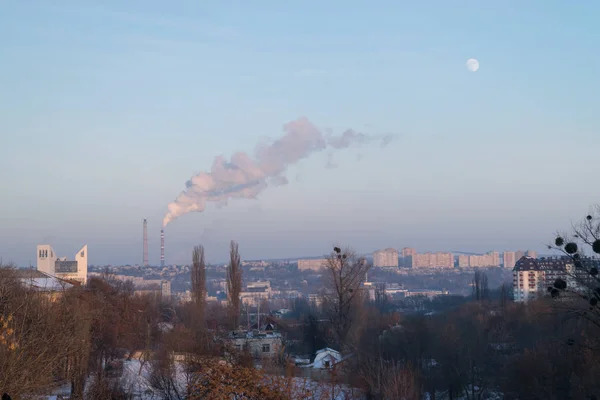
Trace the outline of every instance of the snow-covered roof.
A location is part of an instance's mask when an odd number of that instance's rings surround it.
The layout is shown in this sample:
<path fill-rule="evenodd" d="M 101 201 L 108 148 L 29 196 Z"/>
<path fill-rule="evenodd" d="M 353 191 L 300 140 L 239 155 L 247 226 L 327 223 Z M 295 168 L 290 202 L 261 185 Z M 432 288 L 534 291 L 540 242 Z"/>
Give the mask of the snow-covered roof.
<path fill-rule="evenodd" d="M 43 277 L 39 277 L 23 278 L 22 280 L 23 284 L 27 285 L 32 289 L 42 291 L 60 291 L 68 289 L 74 286 L 73 284 L 52 276 L 48 275 Z"/>
<path fill-rule="evenodd" d="M 327 347 L 317 351 L 316 354 L 320 354 L 326 352 L 333 352 L 339 354 L 339 352 L 333 349 Z"/>

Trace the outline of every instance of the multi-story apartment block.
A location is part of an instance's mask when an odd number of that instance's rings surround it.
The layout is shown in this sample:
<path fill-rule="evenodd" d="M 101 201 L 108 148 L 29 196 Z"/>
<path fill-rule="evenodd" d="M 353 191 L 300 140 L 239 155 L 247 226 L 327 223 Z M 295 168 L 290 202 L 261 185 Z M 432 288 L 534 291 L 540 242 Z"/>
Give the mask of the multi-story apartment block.
<path fill-rule="evenodd" d="M 417 253 L 406 258 L 408 261 L 408 266 L 412 268 L 454 268 L 454 258 L 452 253 L 445 253 L 440 252 L 436 253 Z"/>
<path fill-rule="evenodd" d="M 489 252 L 488 255 L 490 255 L 492 260 L 492 266 L 500 266 L 500 257 L 499 252 L 493 251 Z"/>
<path fill-rule="evenodd" d="M 171 296 L 171 282 L 166 280 L 162 280 L 160 286 L 161 290 L 161 294 L 164 300 L 165 299 L 169 299 Z"/>
<path fill-rule="evenodd" d="M 525 255 L 525 256 L 530 257 L 535 259 L 536 257 L 537 259 L 537 252 L 530 250 L 528 250 Z"/>
<path fill-rule="evenodd" d="M 416 249 L 412 248 L 404 247 L 401 252 L 401 256 L 404 258 L 405 257 L 413 256 L 413 255 L 417 254 Z"/>
<path fill-rule="evenodd" d="M 516 252 L 506 251 L 503 254 L 503 264 L 504 268 L 508 268 L 513 269 L 517 260 L 516 259 Z"/>
<path fill-rule="evenodd" d="M 469 256 L 467 255 L 459 255 L 458 258 L 458 264 L 459 268 L 465 268 L 469 267 Z"/>
<path fill-rule="evenodd" d="M 523 257 L 525 256 L 525 252 L 521 250 L 519 250 L 515 252 L 515 260 L 518 261 Z"/>
<path fill-rule="evenodd" d="M 270 281 L 259 281 L 255 282 L 248 282 L 246 286 L 245 290 L 240 293 L 240 299 L 242 304 L 254 306 L 259 305 L 261 301 L 270 299 L 272 292 L 271 288 Z"/>
<path fill-rule="evenodd" d="M 469 258 L 469 267 L 496 267 L 500 265 L 499 254 L 498 252 L 490 252 L 484 255 L 472 255 L 468 256 Z"/>
<path fill-rule="evenodd" d="M 590 275 L 587 273 L 587 269 L 593 265 L 597 267 L 600 266 L 599 260 L 587 259 L 583 260 L 584 268 L 580 269 L 576 269 L 571 259 L 567 257 L 559 258 L 545 258 L 537 259 L 530 257 L 523 257 L 517 261 L 513 270 L 513 278 L 514 300 L 518 302 L 526 302 L 548 294 L 548 288 L 553 286 L 558 277 L 562 279 L 567 283 L 567 288 L 571 291 L 581 291 L 586 290 L 586 282 L 591 279 Z"/>
<path fill-rule="evenodd" d="M 388 248 L 384 250 L 378 250 L 373 253 L 373 267 L 398 267 L 399 255 L 398 250 L 392 248 Z"/>
<path fill-rule="evenodd" d="M 311 270 L 315 270 L 315 271 L 323 269 L 327 264 L 327 259 L 301 259 L 303 260 L 298 260 L 298 270 L 301 271 Z"/>

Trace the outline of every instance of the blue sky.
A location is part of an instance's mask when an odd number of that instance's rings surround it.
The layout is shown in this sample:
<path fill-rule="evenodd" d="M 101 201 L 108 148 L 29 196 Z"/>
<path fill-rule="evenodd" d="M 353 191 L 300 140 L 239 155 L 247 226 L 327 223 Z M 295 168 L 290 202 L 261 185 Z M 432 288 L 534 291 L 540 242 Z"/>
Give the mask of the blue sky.
<path fill-rule="evenodd" d="M 228 240 L 238 240 L 243 258 L 315 256 L 327 252 L 333 243 L 347 244 L 366 252 L 379 248 L 412 246 L 420 250 L 462 250 L 479 251 L 527 248 L 542 250 L 556 230 L 565 229 L 600 201 L 594 168 L 599 143 L 600 56 L 598 52 L 600 4 L 592 1 L 412 2 L 384 1 L 276 1 L 170 2 L 156 1 L 55 2 L 33 1 L 4 1 L 0 5 L 0 176 L 3 189 L 0 212 L 0 258 L 23 265 L 35 262 L 35 245 L 44 241 L 69 258 L 85 242 L 89 244 L 91 264 L 141 263 L 142 218 L 149 218 L 150 261 L 158 264 L 160 224 L 168 204 L 180 193 L 189 177 L 210 167 L 215 156 L 253 150 L 261 138 L 281 136 L 283 124 L 304 115 L 319 127 L 339 133 L 349 128 L 374 134 L 395 133 L 398 139 L 384 149 L 376 145 L 339 151 L 333 156 L 338 168 L 326 169 L 327 153 L 319 153 L 287 170 L 289 185 L 268 189 L 255 200 L 236 200 L 225 206 L 182 216 L 166 228 L 166 261 L 188 262 L 193 244 L 204 243 L 209 261 L 226 260 Z M 481 61 L 479 72 L 467 72 L 464 62 L 472 56 Z"/>

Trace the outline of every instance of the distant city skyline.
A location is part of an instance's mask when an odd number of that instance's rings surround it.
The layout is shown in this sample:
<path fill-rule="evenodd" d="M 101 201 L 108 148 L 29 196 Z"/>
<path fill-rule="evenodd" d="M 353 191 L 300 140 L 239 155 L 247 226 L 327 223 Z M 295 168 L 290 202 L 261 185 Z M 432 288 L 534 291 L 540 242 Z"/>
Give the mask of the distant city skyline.
<path fill-rule="evenodd" d="M 388 1 L 349 5 L 345 2 L 237 2 L 234 8 L 218 2 L 167 3 L 153 0 L 142 3 L 110 1 L 94 4 L 72 0 L 4 2 L 0 16 L 0 177 L 3 188 L 0 217 L 0 259 L 23 266 L 36 263 L 36 245 L 48 244 L 61 254 L 71 254 L 87 243 L 90 264 L 142 264 L 142 220 L 148 219 L 148 264 L 160 265 L 160 228 L 171 204 L 185 205 L 184 211 L 198 211 L 208 198 L 204 212 L 177 213 L 165 229 L 165 264 L 190 262 L 193 245 L 204 244 L 208 262 L 226 261 L 230 239 L 237 240 L 244 259 L 320 256 L 336 244 L 351 246 L 363 254 L 386 248 L 416 247 L 420 252 L 465 250 L 479 253 L 527 248 L 542 253 L 557 231 L 567 231 L 600 201 L 592 160 L 600 143 L 600 79 L 599 28 L 594 17 L 600 13 L 600 4 L 541 1 L 404 3 Z M 276 147 L 266 155 L 259 151 L 285 135 L 284 126 L 306 117 L 327 140 L 313 134 L 310 141 L 290 142 L 285 163 Z M 390 142 L 356 140 L 347 148 L 330 139 L 346 132 L 360 133 L 379 138 L 396 135 Z M 206 185 L 215 165 L 228 178 Z M 464 65 L 471 58 L 478 60 L 478 71 L 470 72 Z M 193 200 L 180 196 L 192 179 Z M 247 188 L 247 198 L 222 199 Z M 235 155 L 244 151 L 251 161 Z"/>

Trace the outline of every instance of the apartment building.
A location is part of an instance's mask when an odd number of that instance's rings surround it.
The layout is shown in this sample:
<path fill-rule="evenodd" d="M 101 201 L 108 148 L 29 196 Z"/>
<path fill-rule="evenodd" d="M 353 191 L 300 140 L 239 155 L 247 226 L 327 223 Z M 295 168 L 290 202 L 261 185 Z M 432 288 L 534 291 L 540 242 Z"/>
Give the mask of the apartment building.
<path fill-rule="evenodd" d="M 270 300 L 272 292 L 271 288 L 270 281 L 257 281 L 255 282 L 248 282 L 245 289 L 240 293 L 240 299 L 243 305 L 256 306 L 263 300 Z"/>
<path fill-rule="evenodd" d="M 387 267 L 398 267 L 399 258 L 399 254 L 398 250 L 392 248 L 388 248 L 383 250 L 378 250 L 373 253 L 373 266 L 382 268 Z"/>
<path fill-rule="evenodd" d="M 410 256 L 406 257 L 407 265 L 411 268 L 454 268 L 454 258 L 452 253 L 436 252 L 438 253 L 416 253 Z"/>
<path fill-rule="evenodd" d="M 600 260 L 590 259 L 582 260 L 584 267 L 583 269 L 576 269 L 571 259 L 567 257 L 559 258 L 545 258 L 537 259 L 525 256 L 517 261 L 513 270 L 513 282 L 514 300 L 518 302 L 526 302 L 548 294 L 548 288 L 553 286 L 557 279 L 563 279 L 567 284 L 567 288 L 572 291 L 583 291 L 587 289 L 586 283 L 592 279 L 586 270 L 592 266 L 600 267 Z"/>
<path fill-rule="evenodd" d="M 323 269 L 327 264 L 327 259 L 300 259 L 302 260 L 298 260 L 298 270 L 300 271 L 313 270 L 317 271 Z"/>
<path fill-rule="evenodd" d="M 413 255 L 417 254 L 416 249 L 412 248 L 404 247 L 401 252 L 401 256 L 404 258 L 405 257 L 413 256 Z"/>
<path fill-rule="evenodd" d="M 469 267 L 499 267 L 500 265 L 499 252 L 490 252 L 484 255 L 469 255 L 468 258 Z"/>
<path fill-rule="evenodd" d="M 517 260 L 516 257 L 516 253 L 512 251 L 505 251 L 503 254 L 503 267 L 513 269 L 515 266 Z"/>

